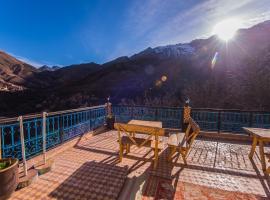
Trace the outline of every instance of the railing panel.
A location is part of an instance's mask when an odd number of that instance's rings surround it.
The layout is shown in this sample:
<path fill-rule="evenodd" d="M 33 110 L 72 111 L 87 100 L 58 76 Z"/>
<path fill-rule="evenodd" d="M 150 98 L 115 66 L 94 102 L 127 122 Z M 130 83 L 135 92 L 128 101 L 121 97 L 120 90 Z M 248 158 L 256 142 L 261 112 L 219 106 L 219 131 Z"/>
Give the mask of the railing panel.
<path fill-rule="evenodd" d="M 89 108 L 50 113 L 46 120 L 46 148 L 50 149 L 63 142 L 73 138 L 81 134 L 86 133 L 100 126 L 104 125 L 106 114 L 104 106 L 97 107 Z M 0 123 L 0 130 L 2 154 L 2 157 L 15 157 L 19 159 L 22 159 L 20 135 L 19 122 L 16 121 L 16 118 L 12 118 L 10 119 L 5 119 L 4 122 Z M 26 159 L 37 155 L 42 152 L 42 120 L 41 115 L 32 116 L 23 118 L 23 124 L 25 143 L 25 147 Z"/>
<path fill-rule="evenodd" d="M 270 128 L 270 113 L 254 113 L 252 116 L 252 122 L 254 127 L 263 128 Z"/>
<path fill-rule="evenodd" d="M 92 109 L 87 111 L 83 111 L 70 114 L 66 114 L 62 116 L 63 125 L 64 123 L 63 130 L 63 140 L 65 141 L 73 138 L 84 133 L 86 133 L 104 124 L 105 119 L 105 115 L 106 113 L 104 108 L 99 108 L 95 109 Z"/>
<path fill-rule="evenodd" d="M 19 129 L 19 123 L 16 122 L 16 123 L 1 125 L 2 147 L 2 156 L 5 157 L 16 157 L 20 158 L 21 156 L 20 134 Z"/>
<path fill-rule="evenodd" d="M 116 121 L 117 122 L 121 122 L 126 123 L 132 119 L 133 119 L 133 106 L 117 106 L 117 105 L 112 107 L 113 114 L 115 115 Z"/>
<path fill-rule="evenodd" d="M 60 134 L 60 116 L 51 116 L 47 118 L 46 123 L 47 127 L 46 128 L 46 148 L 49 149 L 61 143 Z"/>
<path fill-rule="evenodd" d="M 133 107 L 133 119 L 142 120 L 150 121 L 154 121 L 156 118 L 156 110 L 155 108 L 139 106 L 135 106 L 137 107 Z"/>
<path fill-rule="evenodd" d="M 181 123 L 183 109 L 181 108 L 159 108 L 155 111 L 157 111 L 156 120 L 161 121 L 163 123 L 163 127 L 166 128 L 182 128 L 182 121 Z"/>
<path fill-rule="evenodd" d="M 242 127 L 246 127 L 250 126 L 250 113 L 248 112 L 221 112 L 221 124 L 220 131 L 226 132 L 245 133 L 242 128 Z"/>
<path fill-rule="evenodd" d="M 90 110 L 90 118 L 91 116 L 90 125 L 90 130 L 92 130 L 104 124 L 106 116 L 106 112 L 105 108 L 100 109 L 100 108 L 98 109 L 94 109 Z"/>
<path fill-rule="evenodd" d="M 26 158 L 28 158 L 33 156 L 36 154 L 41 152 L 42 150 L 42 118 L 34 118 L 36 119 L 26 120 L 23 123 L 24 130 L 25 150 Z M 21 141 L 17 144 L 21 147 Z M 21 159 L 21 150 L 20 152 L 19 159 Z M 36 131 L 37 129 L 37 133 Z M 37 134 L 37 138 L 36 136 Z"/>
<path fill-rule="evenodd" d="M 195 110 L 196 109 L 192 110 L 192 117 L 199 125 L 201 129 L 201 130 L 210 131 L 218 131 L 219 129 L 219 124 L 218 126 L 219 120 L 219 112 L 215 111 L 209 111 Z"/>
<path fill-rule="evenodd" d="M 65 114 L 61 116 L 63 125 L 63 141 L 65 141 L 73 138 L 79 135 L 90 131 L 90 121 L 85 119 L 80 118 L 80 115 L 85 112 L 89 112 L 87 111 L 82 111 L 80 112 Z"/>
<path fill-rule="evenodd" d="M 159 107 L 135 106 L 122 106 L 116 105 L 118 106 L 113 106 L 113 114 L 115 115 L 116 119 L 117 122 L 121 122 L 126 123 L 131 120 L 134 119 L 138 120 L 157 121 L 162 121 L 163 123 L 163 127 L 168 128 L 181 128 L 182 108 L 177 108 Z"/>

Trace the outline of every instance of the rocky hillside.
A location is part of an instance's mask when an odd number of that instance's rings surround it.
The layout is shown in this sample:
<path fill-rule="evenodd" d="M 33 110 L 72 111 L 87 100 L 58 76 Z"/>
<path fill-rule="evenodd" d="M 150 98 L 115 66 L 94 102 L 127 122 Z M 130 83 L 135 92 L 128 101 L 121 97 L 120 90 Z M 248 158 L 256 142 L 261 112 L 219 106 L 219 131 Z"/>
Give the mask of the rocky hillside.
<path fill-rule="evenodd" d="M 22 62 L 9 55 L 4 52 L 0 51 L 0 90 L 3 91 L 16 91 L 23 90 L 28 83 L 27 78 L 31 77 L 37 70 L 32 66 Z"/>

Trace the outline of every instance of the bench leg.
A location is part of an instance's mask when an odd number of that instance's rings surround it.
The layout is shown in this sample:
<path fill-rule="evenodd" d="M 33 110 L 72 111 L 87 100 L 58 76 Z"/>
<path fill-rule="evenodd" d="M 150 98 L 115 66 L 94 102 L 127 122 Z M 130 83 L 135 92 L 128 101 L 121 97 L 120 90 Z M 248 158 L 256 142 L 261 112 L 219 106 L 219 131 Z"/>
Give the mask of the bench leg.
<path fill-rule="evenodd" d="M 176 152 L 176 147 L 172 146 L 174 147 L 169 147 L 169 151 L 170 149 L 169 154 L 167 159 L 169 163 L 170 162 L 171 162 L 173 156 Z"/>
<path fill-rule="evenodd" d="M 186 155 L 181 153 L 184 163 L 184 165 L 187 165 Z"/>
<path fill-rule="evenodd" d="M 126 152 L 127 154 L 130 153 L 130 144 L 127 144 L 126 147 Z"/>
<path fill-rule="evenodd" d="M 269 166 L 266 170 L 266 173 L 269 174 L 270 174 L 270 168 Z"/>
<path fill-rule="evenodd" d="M 159 154 L 158 146 L 158 141 L 159 143 L 158 138 L 159 137 L 155 136 L 155 142 L 154 157 L 154 170 L 156 170 L 158 162 L 158 152 Z"/>

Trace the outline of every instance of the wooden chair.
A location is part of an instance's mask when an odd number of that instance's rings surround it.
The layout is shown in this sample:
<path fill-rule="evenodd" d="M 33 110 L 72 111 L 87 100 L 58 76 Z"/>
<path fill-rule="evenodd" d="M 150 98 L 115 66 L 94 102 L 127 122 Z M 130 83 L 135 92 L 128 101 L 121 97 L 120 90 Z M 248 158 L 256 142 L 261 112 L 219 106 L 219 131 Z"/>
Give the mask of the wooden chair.
<path fill-rule="evenodd" d="M 179 152 L 181 155 L 185 164 L 187 164 L 186 157 L 195 139 L 199 133 L 200 131 L 200 129 L 197 123 L 190 117 L 188 121 L 188 123 L 189 123 L 185 133 L 181 132 L 179 133 L 175 133 L 169 136 L 168 142 L 168 146 L 170 151 L 168 158 L 168 161 L 171 161 L 173 156 L 176 152 Z"/>
<path fill-rule="evenodd" d="M 149 147 L 153 149 L 154 151 L 155 156 L 154 165 L 154 169 L 155 169 L 157 165 L 158 155 L 158 151 L 162 148 L 162 144 L 159 139 L 159 136 L 164 136 L 165 131 L 161 128 L 146 126 L 130 124 L 119 123 L 115 123 L 114 126 L 116 130 L 117 128 L 118 133 L 119 151 L 119 158 L 120 162 L 122 161 L 124 149 L 126 150 L 126 154 L 130 152 L 130 147 L 135 144 L 138 148 L 145 147 Z M 135 137 L 135 134 L 143 134 L 148 136 L 144 138 L 141 138 Z"/>
<path fill-rule="evenodd" d="M 265 153 L 265 155 L 268 160 L 269 163 L 270 161 L 270 153 Z M 270 174 L 270 166 L 266 169 L 266 173 L 269 174 Z"/>

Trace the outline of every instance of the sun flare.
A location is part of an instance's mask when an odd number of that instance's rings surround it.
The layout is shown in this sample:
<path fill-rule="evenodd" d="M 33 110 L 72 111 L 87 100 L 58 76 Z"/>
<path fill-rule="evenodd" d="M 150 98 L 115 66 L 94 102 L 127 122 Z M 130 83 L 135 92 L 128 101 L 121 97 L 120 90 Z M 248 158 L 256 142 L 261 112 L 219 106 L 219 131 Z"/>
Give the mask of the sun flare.
<path fill-rule="evenodd" d="M 235 34 L 238 29 L 241 28 L 242 24 L 241 20 L 234 18 L 230 19 L 227 19 L 223 21 L 220 22 L 214 26 L 213 33 L 214 34 L 219 35 L 217 36 L 223 40 L 227 41 L 231 39 Z"/>

